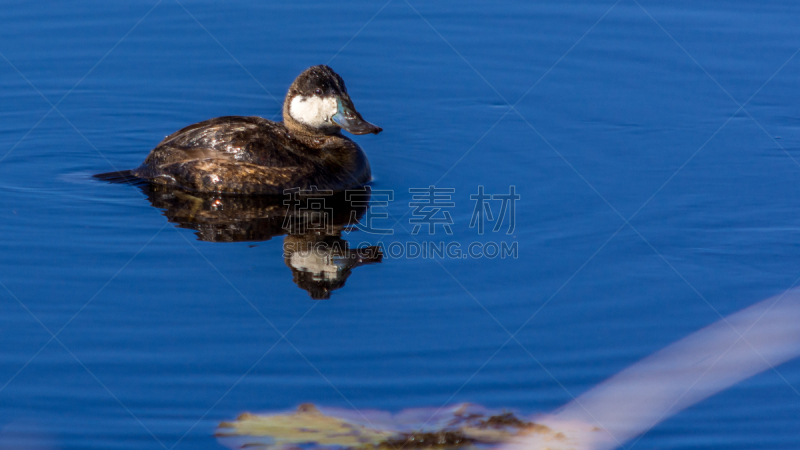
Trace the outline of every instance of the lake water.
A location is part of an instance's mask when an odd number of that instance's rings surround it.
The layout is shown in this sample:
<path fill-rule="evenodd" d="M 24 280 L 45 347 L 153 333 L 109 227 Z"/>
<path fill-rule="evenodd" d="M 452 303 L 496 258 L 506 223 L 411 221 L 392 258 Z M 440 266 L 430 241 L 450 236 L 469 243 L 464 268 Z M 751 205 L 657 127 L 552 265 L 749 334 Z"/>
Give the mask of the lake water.
<path fill-rule="evenodd" d="M 715 321 L 794 285 L 800 276 L 800 83 L 800 7 L 794 2 L 504 2 L 423 3 L 411 0 L 286 3 L 165 0 L 122 2 L 5 2 L 0 20 L 0 242 L 0 442 L 4 448 L 75 449 L 223 449 L 213 436 L 218 423 L 246 411 L 287 410 L 306 402 L 340 408 L 398 410 L 467 402 L 529 414 L 553 410 L 634 362 Z M 268 234 L 240 235 L 240 242 L 209 242 L 192 222 L 171 217 L 139 187 L 98 181 L 91 174 L 136 167 L 163 137 L 190 123 L 227 114 L 277 118 L 288 85 L 306 67 L 326 62 L 343 77 L 358 110 L 384 133 L 354 138 L 370 156 L 375 190 L 394 192 L 372 224 L 396 232 L 388 237 L 354 229 L 342 236 L 351 245 L 425 243 L 517 249 L 515 257 L 391 257 L 353 269 L 345 283 L 313 300 L 283 256 L 284 236 Z M 793 449 L 800 447 L 800 361 L 794 360 L 754 377 L 666 420 L 645 434 L 634 448 Z M 449 222 L 414 230 L 413 188 L 449 188 Z M 514 211 L 500 215 L 502 199 L 490 200 L 493 215 L 482 234 L 470 225 L 480 185 L 486 194 L 519 194 Z"/>

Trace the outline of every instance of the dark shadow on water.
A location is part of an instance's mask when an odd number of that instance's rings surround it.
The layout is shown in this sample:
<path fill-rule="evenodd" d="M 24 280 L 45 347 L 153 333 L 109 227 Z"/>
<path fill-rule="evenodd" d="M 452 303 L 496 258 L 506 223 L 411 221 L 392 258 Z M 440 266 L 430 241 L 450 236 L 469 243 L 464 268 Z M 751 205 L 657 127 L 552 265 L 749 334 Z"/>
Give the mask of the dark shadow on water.
<path fill-rule="evenodd" d="M 94 176 L 114 184 L 130 184 L 140 189 L 154 207 L 162 210 L 165 217 L 180 228 L 192 229 L 200 241 L 227 243 L 264 241 L 284 235 L 283 255 L 285 263 L 292 271 L 294 282 L 316 300 L 329 299 L 332 291 L 342 288 L 353 269 L 362 265 L 381 262 L 382 254 L 378 247 L 350 248 L 342 233 L 355 226 L 365 213 L 369 204 L 371 189 L 367 186 L 342 192 L 310 190 L 305 191 L 295 190 L 285 196 L 242 196 L 192 192 L 172 186 L 151 183 L 133 176 L 128 172 L 116 172 Z"/>

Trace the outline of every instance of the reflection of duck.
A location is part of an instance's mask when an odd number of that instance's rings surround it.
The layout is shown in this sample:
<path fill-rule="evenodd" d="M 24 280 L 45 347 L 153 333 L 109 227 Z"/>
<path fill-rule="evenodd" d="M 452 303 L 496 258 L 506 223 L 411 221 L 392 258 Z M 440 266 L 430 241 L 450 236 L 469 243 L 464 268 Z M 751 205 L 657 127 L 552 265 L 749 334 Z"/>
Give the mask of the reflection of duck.
<path fill-rule="evenodd" d="M 370 187 L 363 187 L 339 193 L 316 191 L 318 195 L 304 196 L 297 191 L 291 196 L 237 196 L 192 192 L 179 188 L 159 184 L 141 183 L 139 187 L 154 207 L 164 210 L 164 214 L 170 222 L 176 223 L 181 228 L 194 229 L 199 240 L 211 242 L 229 242 L 262 241 L 289 234 L 294 235 L 316 234 L 327 235 L 338 234 L 348 226 L 355 225 L 365 212 L 369 201 Z M 362 192 L 355 201 L 347 201 L 346 196 Z M 325 201 L 312 201 L 320 198 Z"/>
<path fill-rule="evenodd" d="M 213 242 L 263 241 L 285 234 L 284 249 L 285 264 L 292 270 L 295 283 L 310 294 L 313 299 L 328 299 L 332 291 L 342 287 L 354 268 L 364 264 L 380 262 L 383 255 L 377 247 L 350 249 L 346 240 L 341 238 L 342 231 L 356 224 L 366 211 L 370 196 L 370 187 L 364 187 L 337 193 L 329 191 L 297 191 L 291 196 L 235 196 L 192 192 L 171 186 L 149 183 L 129 177 L 103 177 L 107 181 L 133 184 L 140 188 L 154 207 L 162 209 L 167 219 L 181 228 L 194 229 L 199 240 Z"/>
<path fill-rule="evenodd" d="M 341 77 L 326 65 L 310 67 L 298 76 L 288 91 L 283 108 L 284 122 L 274 122 L 258 117 L 229 116 L 212 119 L 188 126 L 168 136 L 152 150 L 141 166 L 131 171 L 133 175 L 157 183 L 181 187 L 196 192 L 255 194 L 282 194 L 284 189 L 295 188 L 307 189 L 314 185 L 321 189 L 342 190 L 367 183 L 371 178 L 370 166 L 364 153 L 356 143 L 341 134 L 341 128 L 355 134 L 379 133 L 382 129 L 365 121 L 355 109 Z"/>
<path fill-rule="evenodd" d="M 329 299 L 331 291 L 341 288 L 351 273 L 352 269 L 361 265 L 380 262 L 383 256 L 377 247 L 350 249 L 346 241 L 337 236 L 307 234 L 302 236 L 288 235 L 284 241 L 284 250 L 285 262 L 293 271 L 295 284 L 308 291 L 314 300 Z"/>

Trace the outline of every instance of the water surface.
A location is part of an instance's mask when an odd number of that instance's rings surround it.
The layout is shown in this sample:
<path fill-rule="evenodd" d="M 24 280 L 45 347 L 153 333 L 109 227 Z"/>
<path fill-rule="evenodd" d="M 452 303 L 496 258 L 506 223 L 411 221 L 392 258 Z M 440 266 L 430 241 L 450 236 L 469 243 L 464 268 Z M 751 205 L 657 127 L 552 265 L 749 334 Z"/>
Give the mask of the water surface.
<path fill-rule="evenodd" d="M 288 410 L 305 401 L 340 408 L 399 410 L 466 402 L 530 413 L 550 411 L 649 354 L 725 316 L 791 287 L 800 276 L 798 83 L 799 9 L 794 3 L 542 2 L 382 2 L 232 3 L 166 0 L 35 4 L 9 1 L 0 20 L 0 196 L 3 214 L 0 236 L 0 440 L 4 447 L 78 449 L 221 448 L 212 435 L 218 423 L 246 411 Z M 351 244 L 389 242 L 517 243 L 518 258 L 391 258 L 355 270 L 329 300 L 315 301 L 295 283 L 283 256 L 283 237 L 241 242 L 208 242 L 191 227 L 176 226 L 137 186 L 101 183 L 89 175 L 135 167 L 162 137 L 190 123 L 227 114 L 279 117 L 283 95 L 294 77 L 308 66 L 328 62 L 344 79 L 360 113 L 386 131 L 355 138 L 368 154 L 375 177 L 372 189 L 395 191 L 379 225 L 396 230 L 388 238 L 355 230 L 343 237 Z M 795 360 L 748 380 L 663 422 L 636 443 L 639 448 L 792 449 L 800 447 L 800 362 Z M 413 234 L 412 188 L 452 188 L 452 233 Z M 508 193 L 513 184 L 518 194 L 514 234 L 469 228 L 478 185 L 490 194 Z"/>

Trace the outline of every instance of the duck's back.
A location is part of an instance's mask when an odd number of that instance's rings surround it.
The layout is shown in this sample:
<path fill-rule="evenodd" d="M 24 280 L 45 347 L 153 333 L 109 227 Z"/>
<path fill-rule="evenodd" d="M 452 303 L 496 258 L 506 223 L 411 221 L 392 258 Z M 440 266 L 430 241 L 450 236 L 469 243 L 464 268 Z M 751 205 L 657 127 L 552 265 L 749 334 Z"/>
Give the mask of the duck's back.
<path fill-rule="evenodd" d="M 283 123 L 277 123 L 258 117 L 226 116 L 203 121 L 186 127 L 168 136 L 157 145 L 144 161 L 144 165 L 161 165 L 194 159 L 211 158 L 219 158 L 258 164 L 264 166 L 287 167 L 296 165 L 301 158 L 291 150 L 291 136 Z"/>
<path fill-rule="evenodd" d="M 141 166 L 133 171 L 136 176 L 160 183 L 173 184 L 197 191 L 254 194 L 281 194 L 285 189 L 293 187 L 306 188 L 312 185 L 337 190 L 369 182 L 369 166 L 359 147 L 349 139 L 339 136 L 335 150 L 310 146 L 289 131 L 283 123 L 277 123 L 258 117 L 227 116 L 208 120 L 188 126 L 168 136 L 152 150 Z M 338 156 L 331 161 L 331 154 Z"/>

